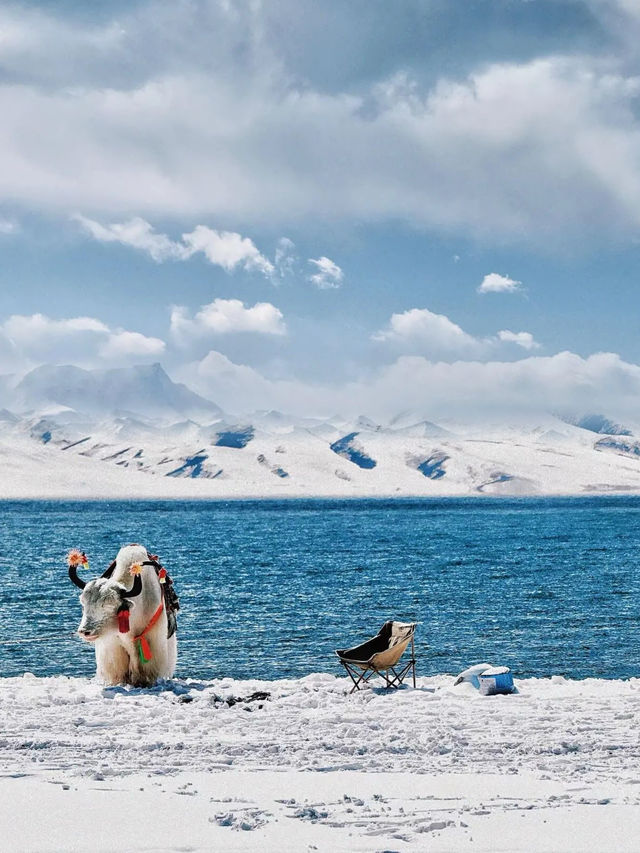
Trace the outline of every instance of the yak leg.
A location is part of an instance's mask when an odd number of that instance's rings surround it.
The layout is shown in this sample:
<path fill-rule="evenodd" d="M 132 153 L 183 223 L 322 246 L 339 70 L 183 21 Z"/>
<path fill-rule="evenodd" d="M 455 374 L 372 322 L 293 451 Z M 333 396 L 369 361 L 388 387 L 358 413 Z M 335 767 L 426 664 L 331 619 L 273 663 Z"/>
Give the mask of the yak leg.
<path fill-rule="evenodd" d="M 177 659 L 177 633 L 175 632 L 167 641 L 167 651 L 165 669 L 165 673 L 161 676 L 165 678 L 170 678 L 174 675 Z"/>
<path fill-rule="evenodd" d="M 123 684 L 128 682 L 129 664 L 129 656 L 126 650 L 119 641 L 117 637 L 105 637 L 97 640 L 95 644 L 95 650 L 97 670 L 96 674 L 98 679 L 109 685 Z"/>
<path fill-rule="evenodd" d="M 154 637 L 150 636 L 154 657 L 152 663 L 156 678 L 165 679 L 170 679 L 174 674 L 176 665 L 177 653 L 177 637 L 175 632 L 170 638 L 166 638 L 166 625 L 158 625 L 154 630 Z"/>
<path fill-rule="evenodd" d="M 170 638 L 166 638 L 166 621 L 163 619 L 147 633 L 147 640 L 151 649 L 152 657 L 150 661 L 144 663 L 140 661 L 137 647 L 131 655 L 129 669 L 129 679 L 132 685 L 141 687 L 152 686 L 159 679 L 169 679 L 174 675 L 177 653 L 177 638 L 175 634 Z"/>

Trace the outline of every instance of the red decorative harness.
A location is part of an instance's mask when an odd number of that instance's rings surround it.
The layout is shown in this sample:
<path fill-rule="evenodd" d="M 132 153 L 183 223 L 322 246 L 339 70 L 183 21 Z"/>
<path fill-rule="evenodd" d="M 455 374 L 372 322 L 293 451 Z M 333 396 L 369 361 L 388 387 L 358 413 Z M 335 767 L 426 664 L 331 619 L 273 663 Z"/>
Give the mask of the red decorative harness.
<path fill-rule="evenodd" d="M 134 637 L 134 643 L 137 643 L 139 657 L 142 664 L 149 662 L 153 657 L 151 649 L 147 639 L 146 634 L 152 629 L 159 619 L 164 608 L 164 600 L 161 600 L 161 602 L 150 621 L 140 635 Z"/>
<path fill-rule="evenodd" d="M 156 623 L 162 614 L 164 607 L 164 598 L 158 606 L 158 608 L 151 618 L 148 625 L 138 636 L 133 638 L 133 642 L 137 644 L 138 648 L 138 656 L 140 659 L 140 663 L 149 663 L 153 656 L 149 642 L 146 636 Z M 128 610 L 118 615 L 119 627 L 121 633 L 125 634 L 129 632 L 129 612 Z M 126 617 L 120 621 L 120 616 L 124 616 L 126 612 Z"/>

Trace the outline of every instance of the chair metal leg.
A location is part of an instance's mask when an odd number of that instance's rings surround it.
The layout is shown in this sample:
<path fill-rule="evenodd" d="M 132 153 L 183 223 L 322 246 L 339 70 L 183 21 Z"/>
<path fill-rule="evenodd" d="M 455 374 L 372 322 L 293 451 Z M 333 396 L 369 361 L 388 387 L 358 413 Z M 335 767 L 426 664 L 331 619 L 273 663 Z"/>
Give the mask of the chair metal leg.
<path fill-rule="evenodd" d="M 342 660 L 342 665 L 343 665 L 352 681 L 354 686 L 352 688 L 350 692 L 353 693 L 358 687 L 361 680 L 361 676 L 358 672 L 354 671 Z M 354 672 L 360 676 L 356 679 L 354 676 Z"/>
<path fill-rule="evenodd" d="M 402 684 L 407 673 L 410 668 L 410 664 L 406 664 L 398 673 L 392 666 L 390 668 L 393 674 L 393 678 L 389 682 L 388 686 L 397 688 Z"/>
<path fill-rule="evenodd" d="M 360 684 L 366 684 L 375 673 L 373 669 L 362 670 L 350 667 L 346 662 L 341 661 L 342 665 L 345 667 L 353 683 L 353 686 L 350 691 L 350 694 L 361 689 Z"/>
<path fill-rule="evenodd" d="M 416 688 L 416 662 L 415 658 L 414 637 L 412 633 L 411 642 L 411 658 L 413 681 L 413 687 Z"/>
<path fill-rule="evenodd" d="M 393 673 L 393 677 L 389 679 L 388 670 L 384 676 L 387 688 L 398 688 L 404 681 L 409 673 L 411 671 L 413 678 L 413 686 L 416 687 L 415 674 L 415 660 L 411 659 L 398 671 L 393 667 L 389 667 L 389 670 Z"/>

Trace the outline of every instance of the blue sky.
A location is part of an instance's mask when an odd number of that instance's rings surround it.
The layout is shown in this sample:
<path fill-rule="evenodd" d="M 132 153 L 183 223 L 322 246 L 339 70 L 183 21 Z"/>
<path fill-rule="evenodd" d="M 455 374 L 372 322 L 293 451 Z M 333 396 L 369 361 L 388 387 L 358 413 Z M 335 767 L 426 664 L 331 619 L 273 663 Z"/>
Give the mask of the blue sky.
<path fill-rule="evenodd" d="M 275 407 L 317 414 L 355 405 L 387 415 L 402 408 L 456 410 L 477 396 L 505 407 L 604 407 L 621 417 L 634 415 L 640 379 L 636 288 L 640 243 L 640 63 L 635 46 L 640 35 L 640 7 L 632 0 L 496 0 L 383 2 L 187 0 L 175 3 L 69 3 L 3 4 L 0 17 L 0 373 L 20 373 L 43 362 L 97 367 L 161 361 L 171 374 L 229 408 Z"/>

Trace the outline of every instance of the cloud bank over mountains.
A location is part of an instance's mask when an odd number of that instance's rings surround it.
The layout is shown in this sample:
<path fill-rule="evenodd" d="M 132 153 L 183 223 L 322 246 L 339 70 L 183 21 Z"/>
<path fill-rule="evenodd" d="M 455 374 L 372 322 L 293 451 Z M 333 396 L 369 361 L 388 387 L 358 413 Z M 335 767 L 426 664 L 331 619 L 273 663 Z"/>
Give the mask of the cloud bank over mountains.
<path fill-rule="evenodd" d="M 326 418 L 335 416 L 354 418 L 362 414 L 388 421 L 404 413 L 412 413 L 415 419 L 443 420 L 451 417 L 471 424 L 475 420 L 494 423 L 520 417 L 538 418 L 544 413 L 575 418 L 587 412 L 604 412 L 614 420 L 638 422 L 637 398 L 640 393 L 640 366 L 628 363 L 611 353 L 602 353 L 583 358 L 568 351 L 545 357 L 531 356 L 512 362 L 490 361 L 437 362 L 421 356 L 403 356 L 357 380 L 332 383 L 312 383 L 294 378 L 273 378 L 248 365 L 235 363 L 218 351 L 210 350 L 204 358 L 181 366 L 173 371 L 173 378 L 204 399 L 233 415 L 242 416 L 261 410 L 277 410 L 294 416 Z M 112 409 L 132 408 L 135 412 L 144 410 L 147 403 L 139 399 L 135 402 L 135 388 L 127 389 L 129 403 L 121 401 L 117 385 L 111 385 Z M 15 401 L 10 389 L 26 387 L 17 375 L 12 382 L 0 381 L 1 405 L 11 408 Z M 74 376 L 72 367 L 59 372 L 50 368 L 52 377 Z M 41 387 L 48 368 L 36 370 Z M 148 411 L 153 415 L 163 404 L 159 398 Z M 180 405 L 168 414 L 180 419 Z M 182 413 L 183 419 L 190 416 L 188 406 Z M 81 395 L 77 404 L 82 410 Z"/>
<path fill-rule="evenodd" d="M 470 421 L 479 418 L 497 421 L 518 414 L 606 412 L 616 419 L 637 418 L 637 402 L 640 391 L 640 366 L 624 362 L 617 354 L 601 353 L 584 358 L 568 351 L 545 357 L 531 356 L 513 362 L 491 361 L 433 361 L 421 356 L 402 356 L 357 381 L 334 384 L 312 384 L 294 379 L 271 379 L 248 365 L 236 364 L 219 352 L 211 351 L 205 358 L 178 371 L 177 378 L 229 411 L 243 412 L 273 408 L 300 416 L 326 416 L 337 413 L 348 416 L 365 413 L 373 417 L 390 418 L 408 410 L 429 418 L 457 417 Z"/>
<path fill-rule="evenodd" d="M 2 373 L 20 373 L 44 363 L 57 363 L 61 362 L 95 366 L 105 363 L 113 366 L 128 364 L 132 362 L 156 361 L 165 354 L 166 346 L 163 340 L 136 331 L 110 327 L 98 319 L 87 317 L 77 317 L 65 319 L 53 319 L 42 314 L 28 315 L 12 315 L 0 324 L 0 360 Z"/>
<path fill-rule="evenodd" d="M 611 353 L 598 353 L 585 358 L 567 351 L 545 356 L 530 355 L 510 361 L 495 360 L 491 350 L 501 342 L 531 351 L 537 346 L 530 334 L 503 331 L 484 341 L 473 338 L 446 317 L 419 308 L 393 317 L 386 331 L 379 336 L 378 344 L 424 337 L 449 352 L 442 356 L 395 353 L 387 363 L 362 371 L 356 379 L 337 379 L 332 382 L 312 382 L 293 373 L 277 376 L 231 359 L 215 348 L 230 334 L 259 334 L 278 338 L 287 334 L 282 313 L 269 302 L 247 307 L 239 300 L 215 300 L 191 317 L 185 309 L 174 308 L 167 342 L 133 330 L 111 329 L 97 319 L 82 317 L 56 321 L 42 315 L 9 317 L 0 327 L 0 351 L 5 365 L 13 364 L 16 382 L 23 373 L 41 363 L 75 364 L 104 367 L 157 361 L 159 357 L 171 364 L 170 374 L 193 390 L 231 412 L 239 413 L 276 408 L 300 416 L 354 415 L 362 412 L 379 417 L 391 417 L 409 409 L 433 416 L 500 417 L 513 412 L 567 412 L 604 411 L 614 419 L 635 416 L 640 389 L 640 368 Z M 194 338 L 204 340 L 206 355 L 188 360 Z"/>

